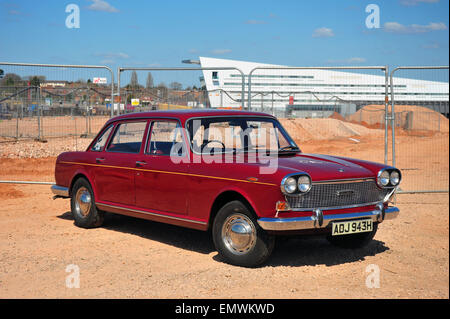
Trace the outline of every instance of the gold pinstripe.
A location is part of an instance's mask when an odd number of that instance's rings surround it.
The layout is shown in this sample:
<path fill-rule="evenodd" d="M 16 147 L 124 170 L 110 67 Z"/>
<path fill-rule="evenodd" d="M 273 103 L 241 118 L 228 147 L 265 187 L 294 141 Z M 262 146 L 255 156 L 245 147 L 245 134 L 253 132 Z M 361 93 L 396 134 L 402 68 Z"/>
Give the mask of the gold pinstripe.
<path fill-rule="evenodd" d="M 274 186 L 278 187 L 279 185 L 268 183 L 252 181 L 235 179 L 213 176 L 202 175 L 186 173 L 172 172 L 168 171 L 154 170 L 138 168 L 125 167 L 105 165 L 93 164 L 74 162 L 68 162 L 62 161 L 59 163 L 63 164 L 67 164 L 82 165 L 100 167 L 113 168 L 126 169 L 128 170 L 143 171 L 159 173 L 178 175 L 183 175 L 188 176 L 215 179 L 233 181 L 264 185 L 270 186 Z"/>

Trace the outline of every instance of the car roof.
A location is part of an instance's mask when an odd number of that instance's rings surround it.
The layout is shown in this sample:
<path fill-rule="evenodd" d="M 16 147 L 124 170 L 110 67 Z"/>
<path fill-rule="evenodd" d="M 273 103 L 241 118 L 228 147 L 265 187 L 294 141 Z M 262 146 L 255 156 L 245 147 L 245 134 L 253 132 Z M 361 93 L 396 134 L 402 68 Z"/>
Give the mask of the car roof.
<path fill-rule="evenodd" d="M 107 124 L 117 121 L 121 120 L 137 118 L 174 118 L 178 119 L 183 122 L 190 118 L 202 117 L 233 116 L 245 116 L 266 117 L 275 118 L 271 115 L 266 113 L 249 111 L 233 110 L 211 109 L 183 109 L 181 110 L 172 110 L 140 112 L 126 114 L 117 116 L 112 118 L 108 120 Z"/>

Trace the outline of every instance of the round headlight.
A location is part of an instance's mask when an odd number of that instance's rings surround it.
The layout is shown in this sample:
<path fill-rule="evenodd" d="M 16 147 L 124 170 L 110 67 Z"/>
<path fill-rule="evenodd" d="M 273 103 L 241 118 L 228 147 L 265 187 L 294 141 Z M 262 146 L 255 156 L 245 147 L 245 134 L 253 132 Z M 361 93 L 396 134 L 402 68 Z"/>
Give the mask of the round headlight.
<path fill-rule="evenodd" d="M 397 186 L 399 184 L 400 180 L 400 176 L 399 172 L 394 170 L 394 171 L 391 172 L 390 177 L 390 182 L 393 186 Z"/>
<path fill-rule="evenodd" d="M 390 180 L 390 175 L 388 171 L 385 170 L 380 173 L 378 177 L 378 184 L 383 187 L 387 186 L 389 184 Z"/>
<path fill-rule="evenodd" d="M 292 177 L 288 177 L 284 182 L 284 186 L 283 184 L 284 189 L 287 193 L 291 194 L 295 192 L 297 188 L 297 183 L 296 179 Z"/>
<path fill-rule="evenodd" d="M 311 180 L 308 176 L 304 175 L 303 175 L 299 177 L 298 182 L 298 189 L 302 192 L 304 193 L 309 191 L 311 187 Z"/>

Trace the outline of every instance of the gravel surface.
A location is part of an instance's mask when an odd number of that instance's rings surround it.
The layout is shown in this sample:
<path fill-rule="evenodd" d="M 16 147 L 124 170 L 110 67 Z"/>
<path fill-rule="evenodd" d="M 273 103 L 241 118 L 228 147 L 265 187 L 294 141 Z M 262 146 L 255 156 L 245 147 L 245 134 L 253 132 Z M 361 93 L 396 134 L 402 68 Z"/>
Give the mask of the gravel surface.
<path fill-rule="evenodd" d="M 449 298 L 449 194 L 430 194 L 398 195 L 397 200 L 401 212 L 398 219 L 381 224 L 374 241 L 365 248 L 355 250 L 337 249 L 322 238 L 298 237 L 278 242 L 275 250 L 267 264 L 255 269 L 230 266 L 222 261 L 215 250 L 208 233 L 118 215 L 108 214 L 103 227 L 87 230 L 74 226 L 70 211 L 69 200 L 53 200 L 48 186 L 0 184 L 0 298 L 240 298 Z M 357 142 L 347 139 L 339 139 L 328 142 L 301 144 L 302 151 L 344 155 L 383 161 L 382 137 L 362 138 Z M 0 179 L 53 181 L 55 157 L 41 158 L 4 158 L 0 159 Z M 420 150 L 413 159 L 422 168 L 430 163 L 426 159 L 437 138 L 421 138 Z M 66 281 L 71 272 L 74 264 L 80 270 L 80 288 L 67 288 Z M 442 160 L 433 164 L 440 174 L 448 176 L 448 147 L 442 151 Z M 379 288 L 367 288 L 366 281 L 373 266 L 380 270 Z M 411 136 L 399 136 L 399 152 L 413 141 Z"/>

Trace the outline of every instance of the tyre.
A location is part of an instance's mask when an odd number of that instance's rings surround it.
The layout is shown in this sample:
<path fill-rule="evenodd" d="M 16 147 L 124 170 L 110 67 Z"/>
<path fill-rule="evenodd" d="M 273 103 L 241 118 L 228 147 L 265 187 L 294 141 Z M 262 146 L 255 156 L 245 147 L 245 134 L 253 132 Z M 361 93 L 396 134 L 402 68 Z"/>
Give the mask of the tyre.
<path fill-rule="evenodd" d="M 351 248 L 349 249 L 361 248 L 365 246 L 371 242 L 375 235 L 378 227 L 378 223 L 373 223 L 373 229 L 371 232 L 367 232 L 355 234 L 343 235 L 336 236 L 328 235 L 327 240 L 332 244 L 339 247 L 344 248 Z"/>
<path fill-rule="evenodd" d="M 212 233 L 214 244 L 221 257 L 228 263 L 235 265 L 247 267 L 255 267 L 265 262 L 269 257 L 273 249 L 275 241 L 273 236 L 268 235 L 258 224 L 255 218 L 246 205 L 239 201 L 233 201 L 224 205 L 217 214 L 213 222 Z"/>
<path fill-rule="evenodd" d="M 79 178 L 73 186 L 71 193 L 71 209 L 72 215 L 75 221 L 75 225 L 84 228 L 92 228 L 102 226 L 104 218 L 104 213 L 100 211 L 96 208 L 94 196 L 92 189 L 88 181 L 83 178 Z"/>

